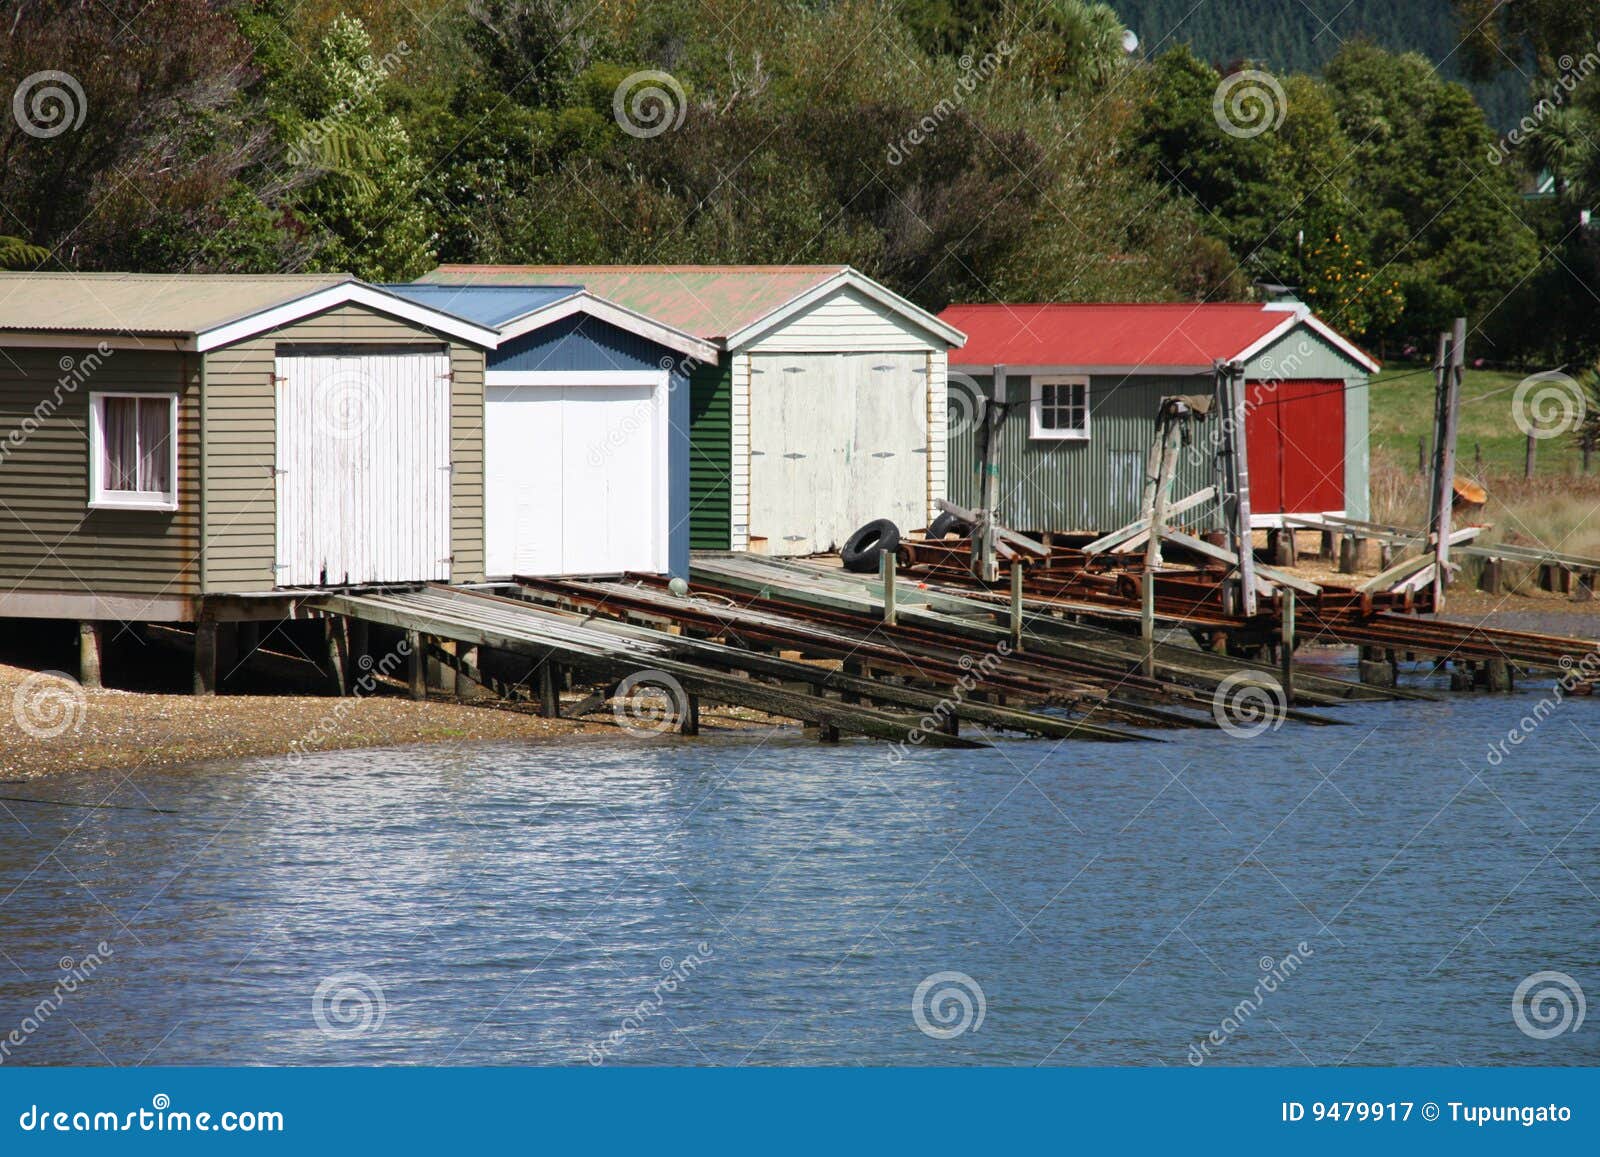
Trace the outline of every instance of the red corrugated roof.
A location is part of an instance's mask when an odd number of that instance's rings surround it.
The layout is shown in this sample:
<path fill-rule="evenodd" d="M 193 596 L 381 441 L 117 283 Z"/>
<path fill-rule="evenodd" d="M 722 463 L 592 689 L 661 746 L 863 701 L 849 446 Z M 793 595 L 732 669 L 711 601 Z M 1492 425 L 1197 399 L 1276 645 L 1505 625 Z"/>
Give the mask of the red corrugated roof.
<path fill-rule="evenodd" d="M 1296 316 L 1291 309 L 1246 303 L 1168 304 L 1051 304 L 951 305 L 940 314 L 941 319 L 968 334 L 966 346 L 951 356 L 952 365 L 981 366 L 989 365 L 1145 368 L 1152 369 L 1209 367 L 1216 359 L 1233 359 Z"/>

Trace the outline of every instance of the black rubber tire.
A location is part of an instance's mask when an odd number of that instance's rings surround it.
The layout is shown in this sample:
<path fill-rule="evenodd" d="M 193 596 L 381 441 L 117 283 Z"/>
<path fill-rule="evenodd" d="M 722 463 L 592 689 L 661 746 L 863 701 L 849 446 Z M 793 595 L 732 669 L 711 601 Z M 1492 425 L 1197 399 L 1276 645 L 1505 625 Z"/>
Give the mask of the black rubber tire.
<path fill-rule="evenodd" d="M 969 523 L 948 512 L 940 512 L 927 528 L 927 538 L 931 541 L 944 540 L 953 532 L 960 538 L 970 537 L 973 529 Z"/>
<path fill-rule="evenodd" d="M 877 519 L 861 527 L 852 534 L 841 549 L 840 554 L 844 568 L 853 573 L 876 573 L 879 568 L 879 557 L 882 553 L 897 550 L 901 536 L 898 527 L 889 519 Z"/>

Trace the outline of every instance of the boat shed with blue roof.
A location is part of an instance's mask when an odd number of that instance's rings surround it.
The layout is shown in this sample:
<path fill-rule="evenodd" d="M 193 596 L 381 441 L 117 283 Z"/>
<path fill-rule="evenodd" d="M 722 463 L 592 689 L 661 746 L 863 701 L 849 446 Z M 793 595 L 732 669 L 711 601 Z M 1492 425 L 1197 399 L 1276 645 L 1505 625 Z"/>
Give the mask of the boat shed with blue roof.
<path fill-rule="evenodd" d="M 501 341 L 487 356 L 484 384 L 484 570 L 489 577 L 649 573 L 687 575 L 690 543 L 690 374 L 699 366 L 716 364 L 719 352 L 712 344 L 596 296 L 577 285 L 464 285 L 406 284 L 386 288 L 414 302 L 498 332 Z"/>

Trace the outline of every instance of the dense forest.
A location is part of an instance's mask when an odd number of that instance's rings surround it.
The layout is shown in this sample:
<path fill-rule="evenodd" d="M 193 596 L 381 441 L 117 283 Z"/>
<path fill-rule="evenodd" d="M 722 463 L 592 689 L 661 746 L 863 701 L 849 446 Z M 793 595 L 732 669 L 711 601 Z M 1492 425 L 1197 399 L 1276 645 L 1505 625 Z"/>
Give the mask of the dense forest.
<path fill-rule="evenodd" d="M 1471 94 L 1418 53 L 1394 53 L 1374 39 L 1346 38 L 1312 71 L 1220 61 L 1178 39 L 1135 47 L 1114 7 L 1087 2 L 651 0 L 19 0 L 0 51 L 11 116 L 0 129 L 0 263 L 13 268 L 262 271 L 343 269 L 371 279 L 411 279 L 439 261 L 689 262 L 849 262 L 931 309 L 953 300 L 1219 300 L 1248 298 L 1264 283 L 1291 286 L 1335 325 L 1382 350 L 1404 350 L 1464 311 L 1488 360 L 1509 364 L 1589 361 L 1600 347 L 1595 233 L 1580 223 L 1597 187 L 1600 0 L 1456 1 L 1461 66 L 1482 81 L 1513 75 L 1547 111 L 1510 136 L 1498 135 Z M 1237 5 L 1205 0 L 1190 22 L 1222 28 Z M 1552 175 L 1550 196 L 1528 197 L 1537 173 Z"/>
<path fill-rule="evenodd" d="M 1113 7 L 1140 39 L 1144 50 L 1158 54 L 1177 43 L 1186 43 L 1206 59 L 1219 62 L 1258 61 L 1279 72 L 1314 72 L 1320 70 L 1347 39 L 1367 39 L 1394 52 L 1415 51 L 1435 64 L 1445 78 L 1465 82 L 1497 130 L 1510 128 L 1529 108 L 1529 75 L 1510 68 L 1487 77 L 1474 77 L 1459 49 L 1463 31 L 1451 0 L 1286 0 L 1270 4 L 1254 0 L 1208 0 L 1197 6 L 1193 0 L 1120 0 Z"/>

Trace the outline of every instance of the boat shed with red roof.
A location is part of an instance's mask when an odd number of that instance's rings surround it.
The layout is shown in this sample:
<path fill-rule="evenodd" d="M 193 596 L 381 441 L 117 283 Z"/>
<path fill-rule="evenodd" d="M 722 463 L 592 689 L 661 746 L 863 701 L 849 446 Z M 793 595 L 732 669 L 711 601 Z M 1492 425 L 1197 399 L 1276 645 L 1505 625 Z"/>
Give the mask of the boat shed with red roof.
<path fill-rule="evenodd" d="M 1162 397 L 1213 393 L 1216 362 L 1240 362 L 1245 374 L 1253 524 L 1279 526 L 1283 515 L 1368 517 L 1368 377 L 1379 368 L 1373 359 L 1299 303 L 951 305 L 940 318 L 968 335 L 966 345 L 949 358 L 949 489 L 953 501 L 977 507 L 977 399 L 994 397 L 997 366 L 1002 380 L 999 398 L 1013 404 L 1002 429 L 998 460 L 1002 489 L 1001 517 L 1008 526 L 1039 532 L 1101 532 L 1139 517 L 1145 466 Z M 1175 499 L 1212 484 L 1218 417 L 1211 416 L 1181 456 Z M 1216 513 L 1208 506 L 1188 516 L 1204 526 Z"/>

